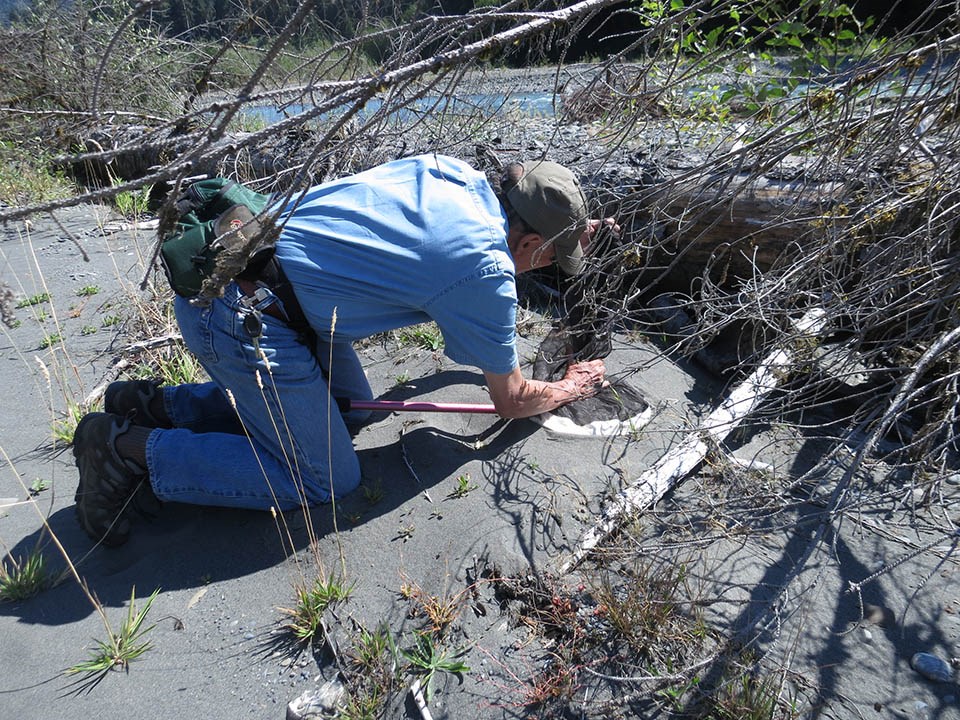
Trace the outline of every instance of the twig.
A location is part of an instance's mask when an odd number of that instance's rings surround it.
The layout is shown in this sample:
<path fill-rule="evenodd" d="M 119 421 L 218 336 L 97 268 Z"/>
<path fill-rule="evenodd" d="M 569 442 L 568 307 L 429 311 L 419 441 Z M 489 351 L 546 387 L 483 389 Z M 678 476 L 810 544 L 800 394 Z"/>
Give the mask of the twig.
<path fill-rule="evenodd" d="M 663 682 L 685 680 L 689 678 L 691 672 L 709 664 L 716 660 L 716 656 L 712 656 L 704 659 L 687 667 L 682 671 L 666 675 L 622 676 L 617 676 L 605 674 L 594 670 L 587 666 L 582 667 L 589 674 L 604 680 L 613 682 L 626 683 Z"/>
<path fill-rule="evenodd" d="M 432 720 L 432 716 L 425 700 L 422 690 L 421 683 L 421 679 L 417 678 L 410 686 L 410 692 L 420 713 L 423 720 Z"/>
<path fill-rule="evenodd" d="M 406 451 L 406 447 L 403 441 L 404 428 L 401 428 L 400 432 L 399 441 L 401 456 L 405 466 L 418 485 L 421 486 L 424 497 L 431 503 L 433 503 L 432 498 L 426 488 L 423 488 L 423 484 L 413 467 L 409 459 Z"/>

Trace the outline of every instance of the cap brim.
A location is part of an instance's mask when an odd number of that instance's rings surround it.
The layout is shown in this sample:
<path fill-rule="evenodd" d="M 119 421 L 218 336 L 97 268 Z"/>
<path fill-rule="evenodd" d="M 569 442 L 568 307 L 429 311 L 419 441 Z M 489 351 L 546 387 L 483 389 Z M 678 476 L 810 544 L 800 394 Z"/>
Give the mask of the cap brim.
<path fill-rule="evenodd" d="M 579 241 L 582 231 L 578 231 L 572 237 L 568 237 L 564 245 L 570 243 L 572 246 L 569 251 L 562 248 L 560 243 L 557 243 L 555 253 L 556 262 L 563 271 L 569 275 L 576 275 L 582 270 L 583 264 L 583 250 Z"/>

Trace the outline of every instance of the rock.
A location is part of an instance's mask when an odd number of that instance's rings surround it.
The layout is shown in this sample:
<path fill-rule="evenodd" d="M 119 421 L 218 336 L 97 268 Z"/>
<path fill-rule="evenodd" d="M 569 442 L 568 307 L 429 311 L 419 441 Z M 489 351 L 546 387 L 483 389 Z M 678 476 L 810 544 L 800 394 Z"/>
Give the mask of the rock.
<path fill-rule="evenodd" d="M 916 672 L 930 680 L 937 682 L 950 682 L 953 678 L 953 673 L 952 669 L 948 663 L 937 655 L 930 653 L 921 652 L 913 655 L 910 662 L 911 666 Z"/>
<path fill-rule="evenodd" d="M 336 679 L 332 679 L 325 682 L 317 688 L 306 691 L 288 704 L 286 714 L 286 720 L 332 719 L 336 717 L 346 696 L 346 687 Z"/>
<path fill-rule="evenodd" d="M 886 628 L 892 628 L 895 624 L 895 616 L 893 612 L 890 608 L 880 606 L 868 603 L 865 603 L 863 608 L 864 614 L 864 622 Z"/>

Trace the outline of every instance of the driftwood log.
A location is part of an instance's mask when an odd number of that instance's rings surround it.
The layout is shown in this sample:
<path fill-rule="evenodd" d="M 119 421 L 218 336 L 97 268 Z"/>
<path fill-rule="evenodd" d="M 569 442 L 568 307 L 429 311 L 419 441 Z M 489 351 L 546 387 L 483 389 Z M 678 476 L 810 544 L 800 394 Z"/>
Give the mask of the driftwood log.
<path fill-rule="evenodd" d="M 706 419 L 699 429 L 690 431 L 683 441 L 666 453 L 649 469 L 621 490 L 604 510 L 596 523 L 583 534 L 570 555 L 559 567 L 560 574 L 568 573 L 587 557 L 594 549 L 633 515 L 649 508 L 686 477 L 744 421 L 754 412 L 768 394 L 776 388 L 785 376 L 785 372 L 794 360 L 795 352 L 790 346 L 773 351 Z M 813 308 L 795 323 L 798 336 L 814 338 L 828 325 L 823 309 Z"/>
<path fill-rule="evenodd" d="M 881 181 L 836 169 L 826 174 L 813 159 L 789 156 L 772 165 L 759 169 L 760 162 L 742 159 L 735 167 L 730 161 L 712 163 L 708 157 L 694 151 L 684 158 L 683 167 L 672 168 L 664 158 L 646 157 L 619 164 L 612 170 L 598 172 L 595 196 L 606 214 L 616 215 L 627 228 L 622 246 L 608 249 L 615 257 L 599 268 L 608 275 L 626 274 L 614 280 L 625 296 L 638 289 L 687 293 L 705 276 L 715 285 L 733 289 L 802 254 L 806 248 L 822 239 L 824 229 L 851 214 L 862 201 L 863 187 Z"/>
<path fill-rule="evenodd" d="M 735 286 L 771 269 L 784 255 L 802 251 L 817 223 L 847 196 L 847 184 L 833 181 L 817 182 L 806 179 L 791 180 L 742 174 L 733 176 L 718 175 L 694 177 L 679 183 L 668 181 L 640 200 L 636 211 L 651 218 L 664 240 L 655 254 L 653 265 L 671 267 L 669 285 L 676 289 L 688 290 L 691 281 L 709 267 L 714 283 L 725 286 Z"/>

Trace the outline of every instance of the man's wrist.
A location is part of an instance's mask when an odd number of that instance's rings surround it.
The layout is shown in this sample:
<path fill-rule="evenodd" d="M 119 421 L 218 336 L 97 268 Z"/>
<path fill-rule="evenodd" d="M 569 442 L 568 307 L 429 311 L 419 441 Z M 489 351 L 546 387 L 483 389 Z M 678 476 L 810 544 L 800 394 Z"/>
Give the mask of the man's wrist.
<path fill-rule="evenodd" d="M 560 391 L 560 400 L 562 404 L 578 399 L 582 396 L 578 385 L 573 379 L 565 378 L 556 382 L 555 385 Z"/>

